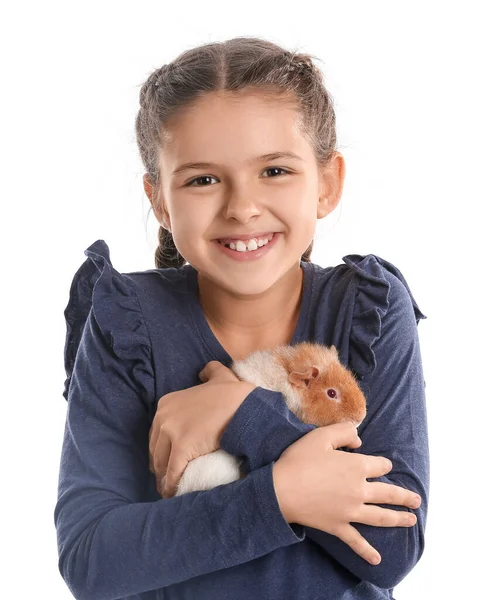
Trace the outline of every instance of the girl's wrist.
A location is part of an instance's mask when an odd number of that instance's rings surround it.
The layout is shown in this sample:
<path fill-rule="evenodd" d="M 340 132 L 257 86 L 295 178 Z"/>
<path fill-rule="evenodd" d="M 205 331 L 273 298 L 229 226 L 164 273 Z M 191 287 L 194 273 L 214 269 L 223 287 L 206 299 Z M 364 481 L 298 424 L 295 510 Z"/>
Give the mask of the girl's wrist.
<path fill-rule="evenodd" d="M 239 394 L 242 398 L 241 401 L 243 402 L 246 398 L 257 386 L 251 383 L 243 381 L 239 382 Z"/>
<path fill-rule="evenodd" d="M 235 414 L 248 396 L 257 386 L 247 382 L 237 381 L 239 382 L 231 382 L 231 388 L 222 390 L 225 398 L 224 402 L 225 410 L 229 408 L 231 412 L 227 417 L 227 420 L 222 428 L 219 437 L 220 440 L 224 432 L 233 418 Z"/>
<path fill-rule="evenodd" d="M 234 409 L 234 413 L 237 410 L 248 396 L 257 386 L 251 383 L 243 381 L 235 382 L 234 392 L 231 396 L 232 398 L 232 402 Z"/>

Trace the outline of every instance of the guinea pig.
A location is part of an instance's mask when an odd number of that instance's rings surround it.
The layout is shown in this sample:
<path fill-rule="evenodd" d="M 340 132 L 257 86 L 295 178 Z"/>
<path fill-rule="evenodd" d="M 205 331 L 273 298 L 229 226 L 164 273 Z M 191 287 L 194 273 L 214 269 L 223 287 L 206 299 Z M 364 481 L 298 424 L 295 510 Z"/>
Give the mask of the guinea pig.
<path fill-rule="evenodd" d="M 303 342 L 293 346 L 281 345 L 271 349 L 257 351 L 233 363 L 230 367 L 239 379 L 276 392 L 281 392 L 288 407 L 302 422 L 321 427 L 344 421 L 351 421 L 358 427 L 366 417 L 366 400 L 352 372 L 339 361 L 337 349 L 333 346 L 329 347 L 317 343 Z M 189 462 L 179 482 L 175 496 L 194 491 L 211 489 L 219 485 L 230 483 L 244 476 L 240 470 L 242 461 L 221 449 L 198 457 Z"/>
<path fill-rule="evenodd" d="M 301 421 L 318 426 L 325 426 L 344 421 L 351 421 L 358 427 L 366 416 L 366 400 L 353 374 L 339 360 L 337 349 L 333 346 L 329 347 L 317 343 L 303 342 L 293 346 L 281 345 L 269 350 L 256 351 L 243 359 L 234 362 L 230 367 L 240 379 L 270 390 L 282 393 L 288 407 Z"/>

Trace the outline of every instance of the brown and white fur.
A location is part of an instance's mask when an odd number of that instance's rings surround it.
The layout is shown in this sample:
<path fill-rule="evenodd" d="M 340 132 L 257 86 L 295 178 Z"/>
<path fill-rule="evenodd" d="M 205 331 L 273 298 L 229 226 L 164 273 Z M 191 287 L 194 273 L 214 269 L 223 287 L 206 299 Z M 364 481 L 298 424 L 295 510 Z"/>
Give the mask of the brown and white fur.
<path fill-rule="evenodd" d="M 339 360 L 335 346 L 328 347 L 317 343 L 303 342 L 294 346 L 283 345 L 267 350 L 257 351 L 240 360 L 234 362 L 231 367 L 239 379 L 276 392 L 281 392 L 289 409 L 303 422 L 321 427 L 344 421 L 351 421 L 358 427 L 366 416 L 366 400 L 353 374 Z M 230 483 L 242 477 L 240 466 L 242 461 L 222 450 L 218 450 L 199 457 L 189 462 L 178 485 L 176 496 L 193 491 L 211 489 L 219 485 Z"/>

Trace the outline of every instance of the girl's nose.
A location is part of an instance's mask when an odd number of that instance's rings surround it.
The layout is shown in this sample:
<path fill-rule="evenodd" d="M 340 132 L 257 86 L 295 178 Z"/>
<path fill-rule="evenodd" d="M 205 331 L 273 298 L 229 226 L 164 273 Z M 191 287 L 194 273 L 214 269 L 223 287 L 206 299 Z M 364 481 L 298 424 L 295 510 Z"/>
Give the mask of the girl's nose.
<path fill-rule="evenodd" d="M 227 219 L 234 218 L 240 222 L 244 223 L 253 217 L 262 213 L 258 202 L 254 200 L 249 192 L 239 191 L 235 191 L 228 194 L 227 202 L 224 211 L 225 216 Z"/>

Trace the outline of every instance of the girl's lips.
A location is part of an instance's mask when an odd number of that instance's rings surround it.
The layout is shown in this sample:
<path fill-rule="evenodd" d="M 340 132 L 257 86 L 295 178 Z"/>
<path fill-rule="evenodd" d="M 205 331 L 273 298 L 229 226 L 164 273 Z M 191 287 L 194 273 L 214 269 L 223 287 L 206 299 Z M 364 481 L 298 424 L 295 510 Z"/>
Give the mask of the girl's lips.
<path fill-rule="evenodd" d="M 250 261 L 259 259 L 272 249 L 275 244 L 280 236 L 280 232 L 276 232 L 271 240 L 265 245 L 257 249 L 252 251 L 248 251 L 240 252 L 224 246 L 218 240 L 214 240 L 212 243 L 216 244 L 221 251 L 227 256 L 232 259 L 236 261 Z"/>

